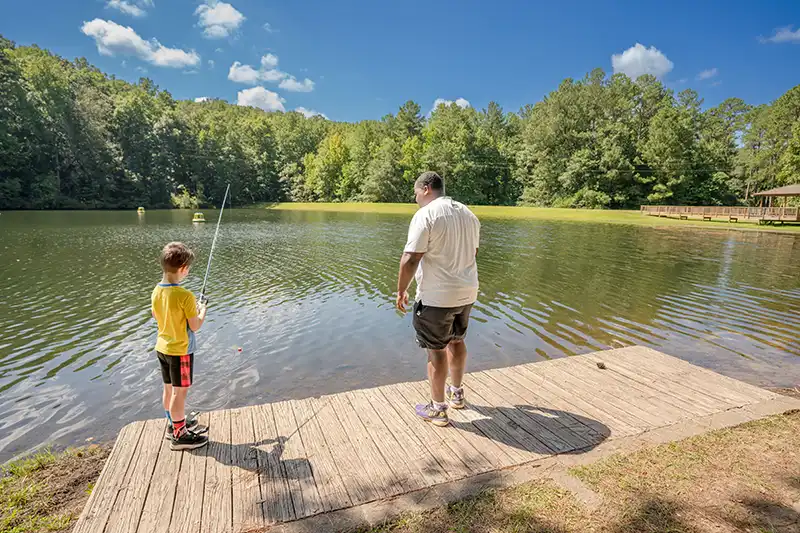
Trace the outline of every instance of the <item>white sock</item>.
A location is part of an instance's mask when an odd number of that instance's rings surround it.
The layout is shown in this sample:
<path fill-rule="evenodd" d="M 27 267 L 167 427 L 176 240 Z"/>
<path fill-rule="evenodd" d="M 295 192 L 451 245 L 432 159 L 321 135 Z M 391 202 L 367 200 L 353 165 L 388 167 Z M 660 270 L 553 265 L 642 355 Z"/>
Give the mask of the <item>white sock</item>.
<path fill-rule="evenodd" d="M 432 400 L 433 407 L 437 410 L 441 411 L 445 411 L 449 405 L 445 402 L 441 402 L 443 403 L 437 402 Z"/>

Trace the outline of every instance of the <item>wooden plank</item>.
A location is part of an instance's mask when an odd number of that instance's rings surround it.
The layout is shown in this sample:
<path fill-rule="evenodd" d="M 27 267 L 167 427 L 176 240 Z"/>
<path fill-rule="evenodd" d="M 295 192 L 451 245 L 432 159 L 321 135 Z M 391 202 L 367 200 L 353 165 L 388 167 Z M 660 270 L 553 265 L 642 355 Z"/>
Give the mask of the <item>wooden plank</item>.
<path fill-rule="evenodd" d="M 404 474 L 400 468 L 397 473 L 386 460 L 376 445 L 372 437 L 367 431 L 345 394 L 337 394 L 327 397 L 334 411 L 360 462 L 360 467 L 374 485 L 381 498 L 387 497 L 405 492 L 403 485 L 397 477 Z M 391 456 L 391 463 L 403 463 L 395 456 Z"/>
<path fill-rule="evenodd" d="M 208 450 L 208 444 L 205 447 L 190 451 L 181 452 L 169 450 L 169 453 L 181 455 L 180 469 L 177 482 L 169 529 L 170 533 L 199 533 L 201 529 L 201 521 L 206 518 L 207 510 L 204 505 L 205 494 L 207 489 L 206 482 L 206 458 Z M 198 422 L 209 427 L 209 436 L 216 430 L 208 413 L 202 413 Z M 140 533 L 148 533 L 141 528 L 140 527 Z"/>
<path fill-rule="evenodd" d="M 424 424 L 428 430 L 441 434 L 441 438 L 446 444 L 462 461 L 474 473 L 481 473 L 495 469 L 491 461 L 482 455 L 464 436 L 463 432 L 454 431 L 450 428 L 444 428 L 436 427 L 418 418 L 418 423 Z M 428 382 L 398 383 L 395 389 L 411 404 L 427 403 L 430 393 Z"/>
<path fill-rule="evenodd" d="M 574 412 L 602 433 L 604 427 L 613 437 L 631 435 L 639 432 L 639 430 L 596 407 L 592 401 L 587 401 L 580 397 L 571 393 L 562 387 L 560 383 L 551 378 L 535 372 L 523 364 L 513 368 L 513 372 L 509 369 L 501 369 L 505 374 L 513 380 L 523 383 L 529 390 L 534 391 L 538 394 L 546 395 L 548 400 L 555 405 L 556 401 L 563 404 L 563 412 Z"/>
<path fill-rule="evenodd" d="M 707 414 L 718 412 L 732 406 L 729 402 L 720 400 L 688 387 L 680 381 L 675 381 L 670 377 L 654 372 L 649 365 L 634 361 L 630 361 L 620 355 L 601 352 L 596 355 L 595 360 L 603 362 L 613 368 L 627 370 L 628 374 L 648 386 L 666 388 L 675 396 L 702 409 L 707 410 Z"/>
<path fill-rule="evenodd" d="M 629 362 L 634 365 L 646 366 L 653 372 L 667 380 L 680 383 L 700 394 L 713 398 L 725 404 L 726 408 L 734 407 L 748 404 L 758 400 L 728 389 L 714 378 L 713 374 L 706 376 L 699 372 L 699 367 L 685 366 L 674 357 L 674 361 L 664 361 L 652 354 L 661 354 L 652 350 L 643 352 L 627 349 L 618 353 L 609 354 L 613 357 L 618 357 Z"/>
<path fill-rule="evenodd" d="M 542 370 L 550 376 L 562 380 L 562 386 L 577 394 L 583 395 L 584 399 L 600 400 L 600 405 L 603 410 L 611 412 L 618 418 L 641 430 L 663 426 L 662 420 L 643 409 L 637 403 L 625 398 L 626 395 L 617 390 L 606 380 L 594 382 L 587 380 L 585 376 L 578 377 L 569 372 L 566 367 L 567 361 L 563 364 L 549 364 Z"/>
<path fill-rule="evenodd" d="M 229 409 L 210 413 L 210 426 L 206 457 L 205 491 L 202 510 L 201 533 L 224 533 L 232 531 L 232 469 L 231 422 Z M 194 488 L 194 490 L 203 490 L 203 486 Z M 192 511 L 197 512 L 197 508 Z"/>
<path fill-rule="evenodd" d="M 296 420 L 299 424 L 300 433 L 320 497 L 324 512 L 326 512 L 351 506 L 352 502 L 346 488 L 342 477 L 335 463 L 318 420 L 317 416 L 329 416 L 330 406 L 325 403 L 320 411 L 315 411 L 308 399 L 292 402 Z"/>
<path fill-rule="evenodd" d="M 262 509 L 262 495 L 260 490 L 256 443 L 253 420 L 253 407 L 230 410 L 231 423 L 232 461 L 232 523 L 234 532 L 256 528 L 265 525 Z"/>
<path fill-rule="evenodd" d="M 477 390 L 483 388 L 480 382 L 473 384 L 469 379 L 464 385 L 466 394 L 470 399 L 470 408 L 483 416 L 472 422 L 489 438 L 504 443 L 512 448 L 520 456 L 520 462 L 528 462 L 552 455 L 552 451 L 537 438 L 525 430 L 513 419 L 514 413 L 506 413 Z"/>
<path fill-rule="evenodd" d="M 706 368 L 690 363 L 679 358 L 662 353 L 642 346 L 638 346 L 636 351 L 642 354 L 646 357 L 652 357 L 654 352 L 663 362 L 674 361 L 688 369 L 692 369 L 707 377 L 713 378 L 728 388 L 749 396 L 756 397 L 760 400 L 771 400 L 779 397 L 779 395 L 751 384 L 718 373 Z"/>
<path fill-rule="evenodd" d="M 323 508 L 307 457 L 302 439 L 293 410 L 293 402 L 284 401 L 273 404 L 273 409 L 278 435 L 284 444 L 281 462 L 286 471 L 287 478 L 289 482 L 289 489 L 295 513 L 297 519 L 320 513 Z"/>
<path fill-rule="evenodd" d="M 562 370 L 549 365 L 542 365 L 534 370 L 530 365 L 524 365 L 525 369 L 555 381 L 571 395 L 581 398 L 585 401 L 594 403 L 599 410 L 611 414 L 615 418 L 624 422 L 639 432 L 654 427 L 651 423 L 646 420 L 647 414 L 642 415 L 641 410 L 631 405 L 620 405 L 619 400 L 608 394 L 598 390 L 590 390 L 586 385 Z"/>
<path fill-rule="evenodd" d="M 113 450 L 107 461 L 95 487 L 73 531 L 77 533 L 94 533 L 103 531 L 107 522 L 118 493 L 122 488 L 122 483 L 133 458 L 145 426 L 145 421 L 137 421 L 123 427 L 118 437 Z"/>
<path fill-rule="evenodd" d="M 252 414 L 251 412 L 258 452 L 256 456 L 259 472 L 259 482 L 261 487 L 262 501 L 262 513 L 266 524 L 273 524 L 280 521 L 289 521 L 295 519 L 294 511 L 285 470 L 280 461 L 283 450 L 283 443 L 279 440 L 271 404 L 254 406 Z"/>
<path fill-rule="evenodd" d="M 616 378 L 621 384 L 633 387 L 645 394 L 649 393 L 651 399 L 657 397 L 690 416 L 704 416 L 717 412 L 717 408 L 711 407 L 702 401 L 698 402 L 692 391 L 681 386 L 676 386 L 672 383 L 666 383 L 655 375 L 651 378 L 645 373 L 630 367 L 626 362 L 619 358 L 611 359 L 605 359 L 599 356 L 602 352 L 596 354 L 589 354 L 574 358 L 585 365 L 596 365 L 600 361 L 606 366 L 606 370 Z"/>
<path fill-rule="evenodd" d="M 583 384 L 585 389 L 599 391 L 604 395 L 614 399 L 614 403 L 621 408 L 630 411 L 639 418 L 653 427 L 660 427 L 673 424 L 682 418 L 683 413 L 665 404 L 660 408 L 650 403 L 648 399 L 639 392 L 631 387 L 623 387 L 615 380 L 611 374 L 594 366 L 587 367 L 575 361 L 573 356 L 551 364 L 552 366 L 570 374 L 578 384 Z"/>
<path fill-rule="evenodd" d="M 405 419 L 397 415 L 393 407 L 389 406 L 381 409 L 381 419 L 395 439 L 399 447 L 404 450 L 410 462 L 417 470 L 419 474 L 423 479 L 426 486 L 442 483 L 452 479 L 450 475 L 442 467 L 427 447 L 420 439 L 415 431 L 405 423 Z M 377 389 L 351 391 L 352 397 L 359 407 L 370 407 L 374 409 L 387 404 L 383 394 Z"/>
<path fill-rule="evenodd" d="M 691 418 L 696 415 L 694 406 L 690 403 L 664 393 L 652 387 L 644 386 L 640 383 L 627 377 L 611 368 L 599 369 L 593 360 L 585 356 L 571 357 L 571 363 L 575 365 L 575 368 L 588 373 L 602 372 L 605 377 L 615 383 L 617 387 L 629 391 L 634 397 L 639 398 L 649 410 L 667 413 L 675 420 L 683 420 Z"/>
<path fill-rule="evenodd" d="M 384 396 L 383 404 L 394 409 L 394 413 L 386 412 L 384 416 L 389 417 L 397 416 L 421 441 L 452 481 L 472 475 L 473 471 L 465 464 L 459 451 L 451 449 L 445 442 L 442 428 L 433 428 L 427 423 L 419 419 L 414 412 L 414 400 L 407 400 L 401 393 L 396 385 L 378 387 L 377 391 Z"/>
<path fill-rule="evenodd" d="M 142 533 L 167 533 L 169 529 L 180 471 L 183 453 L 169 450 L 170 440 L 162 437 L 158 457 L 144 504 L 139 522 L 138 531 Z M 161 421 L 162 435 L 166 430 L 166 421 Z"/>
<path fill-rule="evenodd" d="M 332 458 L 342 478 L 344 484 L 354 506 L 355 505 L 386 497 L 386 491 L 379 481 L 373 478 L 374 473 L 364 468 L 361 459 L 360 451 L 354 447 L 340 421 L 334 408 L 334 398 L 330 396 L 325 396 L 320 398 L 308 400 L 313 409 L 319 411 L 317 419 L 324 435 Z"/>
<path fill-rule="evenodd" d="M 749 384 L 736 380 L 682 360 L 645 347 L 638 346 L 631 349 L 627 349 L 624 355 L 628 357 L 634 357 L 641 361 L 649 361 L 665 371 L 676 370 L 683 376 L 690 376 L 693 381 L 699 385 L 706 384 L 712 393 L 724 392 L 726 396 L 736 401 L 747 401 L 751 403 L 758 401 L 772 399 L 776 396 L 774 394 Z"/>
<path fill-rule="evenodd" d="M 367 403 L 363 396 L 358 397 L 351 392 L 341 394 L 349 404 L 364 429 L 365 434 L 369 437 L 383 459 L 383 463 L 389 467 L 391 476 L 400 487 L 400 492 L 410 492 L 426 486 L 425 480 L 413 465 L 413 461 L 409 457 L 407 451 L 400 446 L 383 421 L 382 413 Z"/>
<path fill-rule="evenodd" d="M 594 354 L 588 354 L 577 359 L 589 364 L 595 365 L 599 362 L 604 362 L 607 370 L 612 373 L 623 383 L 627 383 L 643 391 L 650 390 L 674 406 L 696 416 L 704 416 L 718 411 L 716 399 L 707 398 L 714 402 L 713 406 L 701 398 L 699 402 L 694 392 L 678 384 L 668 383 L 655 375 L 630 367 L 627 362 L 620 358 L 606 359 L 601 356 L 602 352 Z"/>
<path fill-rule="evenodd" d="M 608 434 L 608 428 L 598 421 L 587 417 L 582 417 L 575 412 L 575 407 L 559 398 L 536 386 L 531 382 L 512 374 L 516 373 L 514 369 L 504 369 L 500 368 L 484 372 L 483 375 L 509 390 L 513 389 L 515 395 L 520 398 L 526 409 L 539 416 L 550 424 L 557 427 L 563 427 L 565 431 L 575 434 L 584 440 L 588 446 L 594 445 L 602 441 Z"/>
<path fill-rule="evenodd" d="M 515 421 L 521 425 L 526 431 L 531 432 L 551 450 L 559 453 L 588 446 L 590 442 L 566 428 L 555 419 L 547 416 L 536 416 L 530 411 L 524 409 L 526 402 L 511 389 L 490 377 L 484 372 L 470 373 L 470 380 L 481 394 L 496 406 L 501 406 L 507 411 L 515 414 Z"/>
<path fill-rule="evenodd" d="M 521 463 L 526 461 L 526 457 L 515 444 L 506 443 L 488 436 L 485 431 L 481 429 L 481 421 L 488 419 L 484 414 L 470 408 L 458 409 L 449 408 L 448 413 L 452 426 L 458 430 L 458 434 L 465 440 L 482 456 L 486 459 L 494 470 Z M 411 384 L 423 398 L 428 397 L 430 393 L 429 382 L 416 382 Z M 450 446 L 459 446 L 459 440 L 451 440 Z"/>
<path fill-rule="evenodd" d="M 595 406 L 595 402 L 584 398 L 565 389 L 559 381 L 537 372 L 525 365 L 520 365 L 514 368 L 513 379 L 520 380 L 526 380 L 530 383 L 529 390 L 546 392 L 554 397 L 566 402 L 568 406 L 563 411 L 568 412 L 573 408 L 588 420 L 597 421 L 600 425 L 608 428 L 613 436 L 624 436 L 639 433 L 639 429 L 636 428 L 606 411 Z"/>
<path fill-rule="evenodd" d="M 448 414 L 452 426 L 459 430 L 466 440 L 485 457 L 489 460 L 494 468 L 499 469 L 518 464 L 525 459 L 518 453 L 517 449 L 490 438 L 474 425 L 474 422 L 483 419 L 483 415 L 467 406 L 463 409 L 449 409 Z"/>
<path fill-rule="evenodd" d="M 164 436 L 165 420 L 147 420 L 137 447 L 137 451 L 126 474 L 120 491 L 112 508 L 106 530 L 110 532 L 135 533 L 139 523 L 144 503 Z"/>

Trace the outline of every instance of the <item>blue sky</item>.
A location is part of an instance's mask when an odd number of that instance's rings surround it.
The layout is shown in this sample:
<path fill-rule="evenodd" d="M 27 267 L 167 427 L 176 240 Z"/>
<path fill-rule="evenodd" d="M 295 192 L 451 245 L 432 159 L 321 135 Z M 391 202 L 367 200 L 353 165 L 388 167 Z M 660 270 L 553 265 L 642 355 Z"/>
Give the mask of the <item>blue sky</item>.
<path fill-rule="evenodd" d="M 412 98 L 427 112 L 439 98 L 483 108 L 493 99 L 509 111 L 539 100 L 567 77 L 579 78 L 594 67 L 612 71 L 656 73 L 671 89 L 694 88 L 709 106 L 735 95 L 752 104 L 767 103 L 800 82 L 800 1 L 671 2 L 664 8 L 653 2 L 619 2 L 603 6 L 593 1 L 553 2 L 463 0 L 384 2 L 354 0 L 345 2 L 245 0 L 28 0 L 4 3 L 0 33 L 21 45 L 36 44 L 70 59 L 82 55 L 105 72 L 133 82 L 145 75 L 180 99 L 211 97 L 273 109 L 317 111 L 335 120 L 378 119 Z"/>

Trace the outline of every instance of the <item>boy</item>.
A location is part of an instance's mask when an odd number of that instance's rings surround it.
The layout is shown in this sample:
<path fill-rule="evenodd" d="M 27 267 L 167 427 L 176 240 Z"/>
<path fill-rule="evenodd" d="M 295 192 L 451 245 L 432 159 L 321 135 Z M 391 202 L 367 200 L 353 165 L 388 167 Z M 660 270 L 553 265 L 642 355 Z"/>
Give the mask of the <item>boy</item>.
<path fill-rule="evenodd" d="M 194 332 L 200 329 L 206 316 L 206 301 L 197 303 L 194 295 L 179 284 L 188 274 L 195 255 L 184 243 L 172 242 L 163 247 L 160 258 L 163 274 L 161 282 L 154 288 L 151 298 L 152 314 L 158 323 L 158 336 L 156 348 L 164 385 L 162 398 L 171 438 L 170 449 L 175 450 L 191 450 L 207 445 L 208 437 L 200 434 L 207 431 L 207 427 L 199 426 L 195 419 L 187 419 L 185 412 L 185 401 L 193 376 L 193 357 L 195 349 L 195 339 Z"/>

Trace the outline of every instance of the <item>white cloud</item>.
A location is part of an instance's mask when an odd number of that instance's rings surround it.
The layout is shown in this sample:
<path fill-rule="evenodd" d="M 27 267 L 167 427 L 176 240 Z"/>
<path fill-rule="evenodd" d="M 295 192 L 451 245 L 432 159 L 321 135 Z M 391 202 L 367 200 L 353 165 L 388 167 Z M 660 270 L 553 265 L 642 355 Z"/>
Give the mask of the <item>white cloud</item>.
<path fill-rule="evenodd" d="M 792 31 L 792 25 L 776 29 L 774 35 L 771 37 L 766 39 L 762 37 L 759 38 L 760 42 L 765 43 L 771 42 L 772 43 L 784 43 L 788 42 L 797 44 L 800 43 L 800 29 Z"/>
<path fill-rule="evenodd" d="M 297 81 L 293 76 L 291 76 L 280 82 L 279 87 L 285 90 L 293 92 L 309 92 L 313 91 L 314 87 L 314 82 L 306 77 L 302 82 Z"/>
<path fill-rule="evenodd" d="M 458 98 L 454 101 L 441 98 L 437 98 L 434 102 L 429 115 L 437 108 L 441 105 L 448 106 L 455 103 L 458 107 L 465 108 L 472 106 L 469 101 L 463 98 Z"/>
<path fill-rule="evenodd" d="M 196 97 L 194 100 L 194 102 L 199 103 L 207 102 L 211 101 L 211 98 L 209 97 L 204 96 L 202 97 Z"/>
<path fill-rule="evenodd" d="M 278 66 L 278 57 L 272 53 L 268 53 L 261 58 L 261 64 L 262 68 L 266 70 L 273 69 Z"/>
<path fill-rule="evenodd" d="M 720 81 L 716 81 L 711 84 L 712 87 L 716 87 L 722 84 L 722 82 Z"/>
<path fill-rule="evenodd" d="M 137 57 L 156 66 L 179 68 L 194 66 L 200 63 L 200 56 L 193 50 L 188 52 L 180 49 L 165 47 L 156 40 L 145 41 L 130 27 L 122 26 L 114 22 L 100 19 L 95 19 L 82 25 L 81 30 L 85 35 L 92 37 L 95 41 L 100 54 L 110 56 L 120 55 Z"/>
<path fill-rule="evenodd" d="M 261 71 L 260 74 L 260 78 L 265 81 L 270 82 L 277 82 L 282 80 L 288 76 L 286 73 L 281 71 L 277 69 L 269 69 L 271 70 Z"/>
<path fill-rule="evenodd" d="M 283 104 L 286 101 L 281 96 L 260 86 L 257 86 L 252 88 L 239 91 L 237 97 L 237 105 L 254 107 L 262 109 L 266 111 L 285 111 Z"/>
<path fill-rule="evenodd" d="M 239 61 L 235 61 L 229 70 L 228 79 L 235 82 L 255 85 L 259 81 L 260 73 L 249 65 L 242 65 Z"/>
<path fill-rule="evenodd" d="M 270 33 L 274 33 L 278 31 L 277 30 L 273 29 L 269 23 L 265 23 L 263 26 L 263 28 L 266 32 Z"/>
<path fill-rule="evenodd" d="M 139 66 L 135 68 L 137 71 L 143 74 L 147 74 L 148 72 L 148 71 L 145 67 Z"/>
<path fill-rule="evenodd" d="M 206 0 L 205 3 L 197 7 L 195 14 L 199 16 L 198 24 L 204 29 L 204 34 L 207 38 L 214 39 L 224 38 L 228 36 L 239 28 L 246 18 L 243 14 L 234 8 L 231 4 L 214 0 Z"/>
<path fill-rule="evenodd" d="M 660 78 L 672 70 L 674 65 L 663 53 L 654 47 L 648 48 L 637 42 L 634 46 L 626 50 L 621 54 L 616 54 L 612 55 L 612 66 L 615 73 L 623 73 L 635 80 L 640 76 L 646 74 L 650 74 L 658 78 Z"/>
<path fill-rule="evenodd" d="M 220 53 L 222 53 L 224 50 L 223 49 L 218 47 L 218 48 L 215 49 L 215 52 Z"/>
<path fill-rule="evenodd" d="M 137 3 L 132 3 L 125 0 L 108 0 L 105 7 L 109 8 L 116 9 L 125 14 L 135 17 L 142 17 L 146 15 L 146 11 L 139 5 L 152 6 L 152 1 L 138 2 L 138 6 Z"/>
<path fill-rule="evenodd" d="M 211 59 L 210 59 L 207 61 L 208 67 L 213 69 L 215 66 L 215 61 Z"/>
<path fill-rule="evenodd" d="M 697 76 L 697 80 L 705 80 L 713 78 L 718 75 L 718 69 L 716 68 L 712 68 L 710 69 L 704 70 L 700 72 Z"/>
<path fill-rule="evenodd" d="M 674 83 L 677 85 L 682 85 L 687 83 L 688 82 L 688 78 L 681 78 Z"/>
<path fill-rule="evenodd" d="M 302 114 L 307 118 L 310 118 L 316 116 L 324 117 L 327 121 L 328 117 L 324 114 L 314 110 L 307 109 L 303 107 L 298 107 L 293 110 Z"/>
<path fill-rule="evenodd" d="M 269 52 L 261 58 L 259 69 L 243 64 L 239 61 L 235 61 L 229 70 L 228 79 L 234 82 L 255 85 L 260 81 L 275 83 L 279 83 L 279 88 L 293 92 L 310 92 L 314 90 L 315 83 L 306 77 L 300 82 L 293 76 L 276 68 L 279 62 L 278 56 Z"/>

